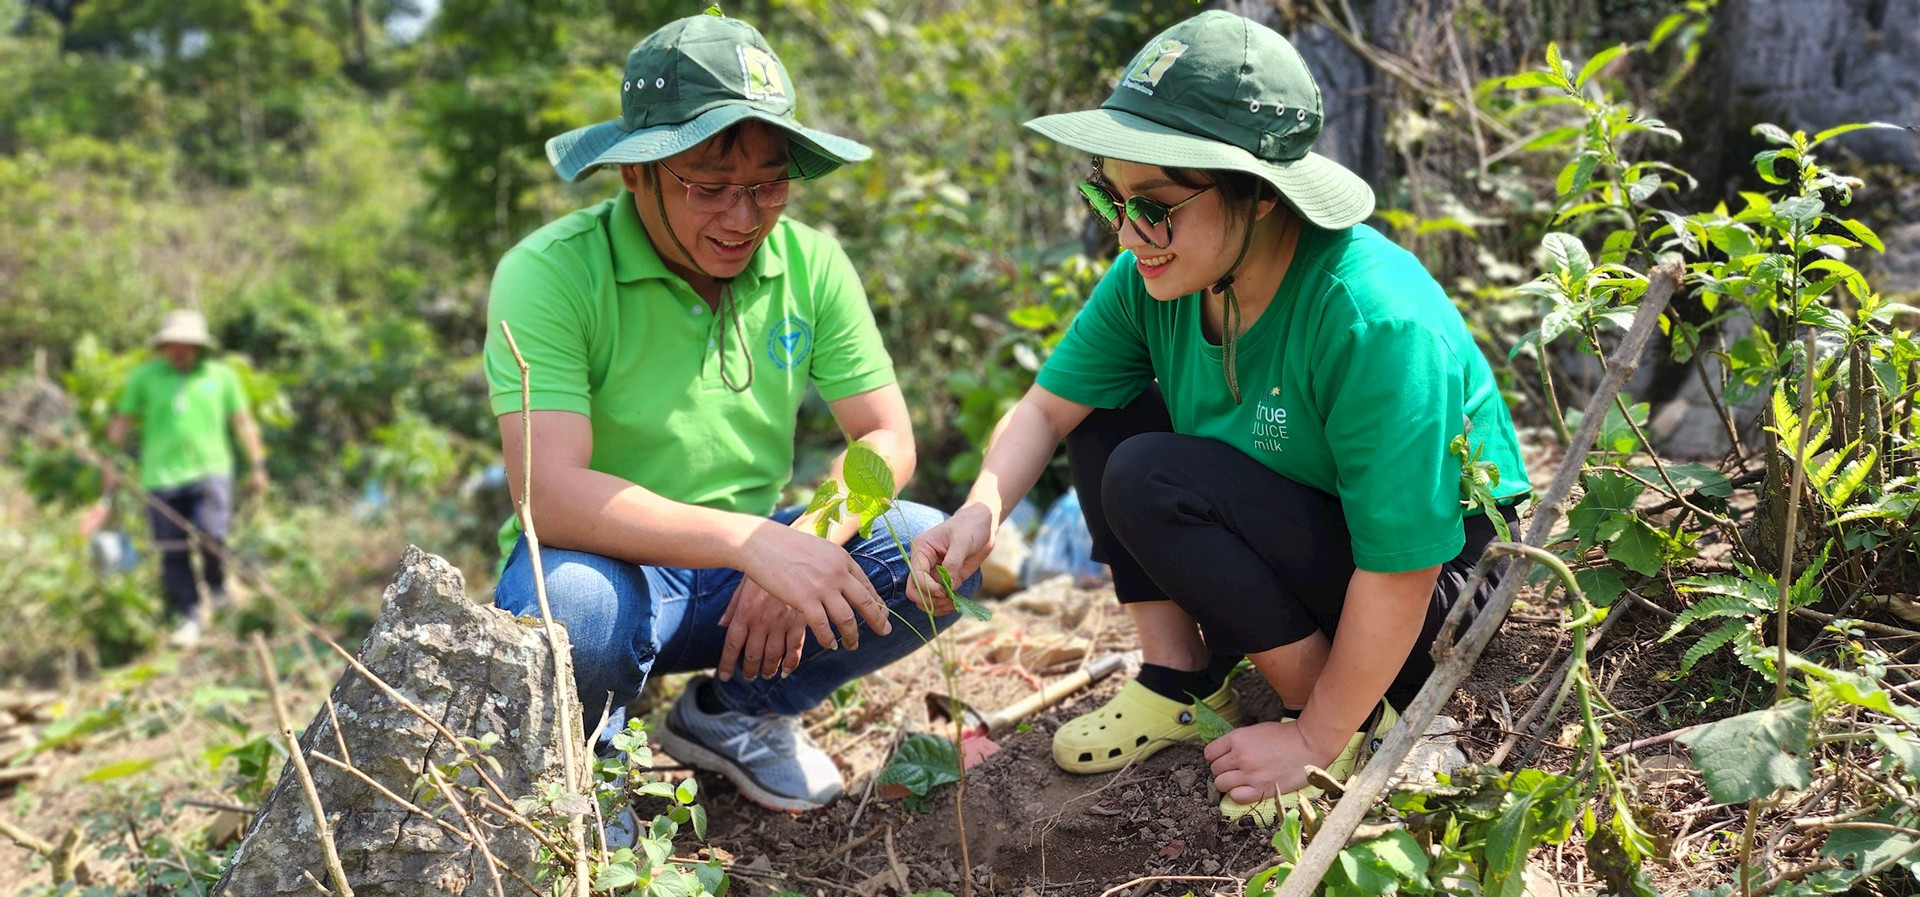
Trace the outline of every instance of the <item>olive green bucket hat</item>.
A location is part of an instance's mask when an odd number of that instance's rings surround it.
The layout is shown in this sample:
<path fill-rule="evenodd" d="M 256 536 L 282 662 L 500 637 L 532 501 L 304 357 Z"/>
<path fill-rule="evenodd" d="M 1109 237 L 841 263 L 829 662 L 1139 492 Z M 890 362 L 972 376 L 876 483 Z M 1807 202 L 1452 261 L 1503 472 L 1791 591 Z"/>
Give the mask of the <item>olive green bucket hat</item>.
<path fill-rule="evenodd" d="M 826 174 L 844 164 L 868 159 L 872 152 L 861 143 L 802 126 L 795 117 L 795 87 L 785 67 L 756 29 L 742 21 L 713 14 L 691 16 L 669 23 L 640 42 L 628 54 L 621 87 L 622 117 L 571 131 L 548 140 L 546 155 L 561 177 L 576 182 L 603 165 L 652 162 L 670 158 L 741 122 L 758 119 L 790 136 L 791 175 L 810 179 Z"/>
<path fill-rule="evenodd" d="M 1213 9 L 1176 24 L 1146 44 L 1129 65 L 1112 95 L 1096 110 L 1049 115 L 1026 122 L 1026 127 L 1056 141 L 1097 156 L 1158 166 L 1243 171 L 1271 183 L 1304 218 L 1321 228 L 1341 229 L 1365 220 L 1373 211 L 1374 195 L 1366 182 L 1334 161 L 1308 151 L 1320 132 L 1323 120 L 1321 92 L 1298 52 L 1285 38 L 1264 26 L 1232 13 Z"/>

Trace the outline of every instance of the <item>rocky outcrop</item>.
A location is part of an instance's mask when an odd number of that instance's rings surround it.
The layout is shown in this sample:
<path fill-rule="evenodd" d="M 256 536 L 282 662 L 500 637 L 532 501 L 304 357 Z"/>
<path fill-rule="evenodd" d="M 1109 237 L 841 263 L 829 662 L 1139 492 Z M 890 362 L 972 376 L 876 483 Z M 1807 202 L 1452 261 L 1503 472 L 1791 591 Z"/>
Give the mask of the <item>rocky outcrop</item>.
<path fill-rule="evenodd" d="M 531 795 L 562 779 L 560 720 L 579 714 L 563 638 L 559 678 L 568 686 L 555 690 L 554 658 L 541 628 L 522 625 L 502 611 L 468 601 L 460 572 L 442 559 L 410 546 L 384 599 L 380 618 L 361 649 L 360 660 L 371 672 L 459 737 L 499 739 L 486 753 L 491 774 L 510 798 Z M 314 754 L 345 755 L 362 774 L 465 831 L 465 825 L 442 799 L 421 797 L 417 784 L 430 766 L 452 763 L 460 753 L 443 735 L 366 678 L 349 669 L 329 696 L 333 711 L 322 705 L 299 740 L 331 825 L 347 878 L 357 897 L 398 897 L 425 894 L 491 895 L 492 883 L 484 856 L 468 842 L 400 806 L 358 778 L 313 758 Z M 316 881 L 331 887 L 313 819 L 290 763 L 215 889 L 215 896 L 314 895 Z M 531 877 L 536 846 L 530 834 L 508 824 L 487 826 L 489 848 L 503 866 Z M 461 771 L 456 786 L 479 784 L 470 764 Z"/>

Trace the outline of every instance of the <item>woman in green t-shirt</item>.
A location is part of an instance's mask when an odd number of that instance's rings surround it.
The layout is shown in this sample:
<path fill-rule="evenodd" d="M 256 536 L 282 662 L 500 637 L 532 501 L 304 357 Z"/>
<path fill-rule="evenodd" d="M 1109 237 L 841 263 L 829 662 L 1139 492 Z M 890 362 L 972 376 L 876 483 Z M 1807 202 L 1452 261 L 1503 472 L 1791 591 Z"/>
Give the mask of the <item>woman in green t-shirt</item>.
<path fill-rule="evenodd" d="M 987 555 L 998 520 L 1032 485 L 1063 438 L 1098 558 L 1112 565 L 1117 595 L 1135 624 L 1145 663 L 1109 703 L 1064 725 L 1054 736 L 1055 761 L 1072 772 L 1112 770 L 1175 742 L 1199 738 L 1191 705 L 1201 699 L 1233 723 L 1242 715 L 1226 674 L 1245 655 L 1281 695 L 1287 718 L 1243 726 L 1205 747 L 1225 814 L 1267 820 L 1306 793 L 1308 765 L 1344 778 L 1433 669 L 1426 650 L 1495 529 L 1484 508 L 1463 506 L 1457 437 L 1502 475 L 1493 492 L 1500 515 L 1529 491 L 1510 420 L 1491 373 L 1451 302 L 1415 258 L 1361 222 L 1372 213 L 1373 193 L 1355 174 L 1308 150 L 1321 129 L 1320 93 L 1297 52 L 1277 33 L 1233 14 L 1210 10 L 1174 26 L 1143 47 L 1101 109 L 1038 118 L 1027 127 L 1095 157 L 1080 195 L 1118 237 L 1122 251 L 1038 376 L 1036 386 L 1001 420 L 968 500 L 952 519 L 915 540 L 914 566 L 930 588 L 935 564 L 969 575 Z"/>

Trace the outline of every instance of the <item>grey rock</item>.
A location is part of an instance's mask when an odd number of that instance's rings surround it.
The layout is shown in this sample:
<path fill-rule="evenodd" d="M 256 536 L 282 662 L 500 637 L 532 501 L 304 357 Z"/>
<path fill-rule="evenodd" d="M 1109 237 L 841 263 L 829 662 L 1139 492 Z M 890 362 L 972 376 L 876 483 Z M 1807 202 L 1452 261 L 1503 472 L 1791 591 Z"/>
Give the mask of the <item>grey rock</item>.
<path fill-rule="evenodd" d="M 499 766 L 490 773 L 511 799 L 537 793 L 545 784 L 562 782 L 560 720 L 579 714 L 565 640 L 557 676 L 567 687 L 554 689 L 553 655 L 541 628 L 519 624 L 505 612 L 468 601 L 460 572 L 442 559 L 409 546 L 384 597 L 381 615 L 358 655 L 368 669 L 459 737 L 499 736 L 486 755 Z M 410 813 L 358 779 L 310 758 L 316 752 L 338 757 L 342 739 L 355 768 L 462 830 L 466 827 L 442 799 L 418 798 L 415 785 L 429 764 L 450 764 L 459 753 L 441 734 L 350 668 L 337 682 L 330 696 L 340 728 L 322 705 L 300 739 L 349 882 L 358 897 L 397 897 L 427 893 L 483 896 L 493 889 L 481 852 L 427 820 Z M 288 764 L 213 893 L 238 897 L 315 894 L 312 878 L 332 888 L 312 816 L 295 773 Z M 531 879 L 536 845 L 529 833 L 480 812 L 490 851 L 506 867 Z M 456 787 L 480 784 L 470 764 L 458 776 Z"/>

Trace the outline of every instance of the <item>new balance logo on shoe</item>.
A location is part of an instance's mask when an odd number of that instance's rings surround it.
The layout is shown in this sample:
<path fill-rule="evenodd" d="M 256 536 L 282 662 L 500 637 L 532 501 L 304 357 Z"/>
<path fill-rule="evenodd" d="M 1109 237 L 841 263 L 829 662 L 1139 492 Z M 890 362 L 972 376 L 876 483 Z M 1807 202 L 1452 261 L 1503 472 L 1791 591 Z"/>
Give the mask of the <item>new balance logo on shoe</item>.
<path fill-rule="evenodd" d="M 727 739 L 724 743 L 740 764 L 750 764 L 773 753 L 766 745 L 756 740 L 752 731 L 742 731 Z"/>

